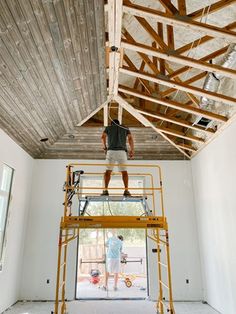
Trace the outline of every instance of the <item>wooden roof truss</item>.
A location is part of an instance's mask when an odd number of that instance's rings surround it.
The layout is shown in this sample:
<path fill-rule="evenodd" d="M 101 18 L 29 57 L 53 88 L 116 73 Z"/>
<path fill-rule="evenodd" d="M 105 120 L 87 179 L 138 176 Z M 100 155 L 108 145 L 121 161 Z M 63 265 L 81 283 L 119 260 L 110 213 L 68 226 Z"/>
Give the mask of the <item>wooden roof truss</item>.
<path fill-rule="evenodd" d="M 118 103 L 119 109 L 118 117 L 121 121 L 123 110 L 127 111 L 145 126 L 153 129 L 179 150 L 187 159 L 192 157 L 231 123 L 235 116 L 231 117 L 217 113 L 213 108 L 204 109 L 199 107 L 200 98 L 204 96 L 223 105 L 236 105 L 236 99 L 218 92 L 211 92 L 206 90 L 198 84 L 201 79 L 203 82 L 208 73 L 218 73 L 231 80 L 236 79 L 236 69 L 225 68 L 215 62 L 215 58 L 225 54 L 230 43 L 236 43 L 235 22 L 222 27 L 211 25 L 203 22 L 202 17 L 209 15 L 235 3 L 235 0 L 229 1 L 221 0 L 196 11 L 188 13 L 185 0 L 177 0 L 177 7 L 167 0 L 159 0 L 162 7 L 161 11 L 142 5 L 138 5 L 128 0 L 108 0 L 105 6 L 105 11 L 108 17 L 108 40 L 106 44 L 109 101 L 112 100 Z M 204 44 L 213 42 L 218 38 L 222 39 L 222 47 L 199 58 L 194 56 L 190 57 L 188 52 Z M 137 35 L 125 28 L 124 23 L 124 16 L 136 21 L 146 32 L 146 39 L 142 42 L 136 39 Z M 175 37 L 175 28 L 182 28 L 183 36 L 187 32 L 200 32 L 201 36 L 196 40 L 179 47 Z M 201 117 L 211 120 L 211 127 L 205 127 L 195 123 L 196 119 Z M 108 124 L 108 101 L 104 105 L 104 125 Z M 122 76 L 128 79 L 133 84 L 123 84 Z M 188 78 L 184 79 L 183 73 L 189 73 Z M 134 100 L 131 104 L 129 101 L 131 96 Z M 226 39 L 228 44 L 224 45 Z M 137 65 L 137 60 L 141 61 Z"/>

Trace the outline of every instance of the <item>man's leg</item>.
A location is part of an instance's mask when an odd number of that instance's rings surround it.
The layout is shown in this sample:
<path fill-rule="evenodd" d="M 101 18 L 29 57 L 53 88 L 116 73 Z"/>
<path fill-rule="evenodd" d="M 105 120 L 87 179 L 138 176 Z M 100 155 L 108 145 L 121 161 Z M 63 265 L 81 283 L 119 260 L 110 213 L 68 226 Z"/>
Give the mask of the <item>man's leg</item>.
<path fill-rule="evenodd" d="M 114 289 L 117 289 L 117 287 L 119 275 L 120 274 L 116 273 L 114 275 Z"/>
<path fill-rule="evenodd" d="M 107 290 L 108 286 L 109 272 L 105 272 L 105 287 Z"/>
<path fill-rule="evenodd" d="M 123 182 L 124 184 L 125 190 L 128 190 L 128 172 L 126 171 L 121 171 L 122 175 Z"/>
<path fill-rule="evenodd" d="M 106 170 L 105 175 L 104 173 L 104 178 L 105 190 L 109 189 L 108 188 L 109 183 L 110 181 L 112 170 Z"/>

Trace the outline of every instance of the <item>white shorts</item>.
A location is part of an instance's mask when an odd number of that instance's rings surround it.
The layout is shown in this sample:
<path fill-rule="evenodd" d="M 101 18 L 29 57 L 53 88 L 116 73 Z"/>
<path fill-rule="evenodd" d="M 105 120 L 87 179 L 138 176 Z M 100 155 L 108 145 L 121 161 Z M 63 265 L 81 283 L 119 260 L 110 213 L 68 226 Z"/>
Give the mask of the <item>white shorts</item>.
<path fill-rule="evenodd" d="M 107 266 L 107 272 L 112 273 L 119 273 L 120 271 L 120 259 L 111 258 L 107 258 L 107 263 L 106 268 Z"/>
<path fill-rule="evenodd" d="M 115 164 L 116 162 L 119 164 L 126 164 L 127 162 L 127 153 L 123 150 L 108 150 L 106 156 L 106 163 L 109 164 Z M 118 166 L 119 171 L 126 171 L 126 166 Z M 107 170 L 113 170 L 114 166 L 108 165 L 107 168 Z"/>

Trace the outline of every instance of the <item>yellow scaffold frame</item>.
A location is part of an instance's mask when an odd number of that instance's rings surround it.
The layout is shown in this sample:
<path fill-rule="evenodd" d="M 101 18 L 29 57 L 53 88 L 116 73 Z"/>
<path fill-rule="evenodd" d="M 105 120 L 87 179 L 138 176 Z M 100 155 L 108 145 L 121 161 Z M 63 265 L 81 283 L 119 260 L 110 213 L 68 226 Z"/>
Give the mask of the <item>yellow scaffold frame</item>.
<path fill-rule="evenodd" d="M 93 166 L 100 167 L 108 166 L 103 163 L 97 164 L 79 163 L 70 163 L 67 167 L 65 187 L 64 216 L 61 218 L 59 236 L 58 251 L 57 278 L 56 287 L 55 314 L 66 314 L 66 308 L 65 290 L 66 282 L 67 258 L 67 252 L 68 244 L 79 236 L 79 230 L 89 228 L 97 228 L 101 229 L 106 228 L 141 228 L 146 230 L 147 237 L 155 242 L 157 246 L 155 251 L 157 254 L 157 260 L 159 292 L 156 309 L 158 314 L 163 314 L 167 312 L 171 314 L 175 314 L 173 303 L 171 275 L 169 240 L 167 220 L 165 216 L 163 197 L 162 175 L 160 166 L 156 165 L 133 164 L 121 165 L 122 166 L 156 170 L 159 185 L 157 188 L 154 183 L 154 175 L 151 173 L 128 173 L 132 175 L 150 176 L 151 187 L 134 188 L 130 187 L 130 190 L 143 190 L 145 197 L 152 196 L 152 215 L 148 216 L 72 216 L 70 205 L 68 202 L 68 192 L 73 191 L 77 194 L 79 199 L 82 194 L 81 189 L 87 190 L 89 189 L 96 192 L 88 193 L 96 196 L 104 188 L 92 187 L 75 187 L 72 185 L 74 169 Z M 160 215 L 155 208 L 155 193 L 160 192 Z M 86 172 L 86 175 L 101 175 L 101 172 Z M 164 268 L 168 283 L 163 281 L 163 272 Z M 109 188 L 109 190 L 120 190 L 123 188 Z M 164 252 L 166 253 L 164 263 L 163 258 Z"/>

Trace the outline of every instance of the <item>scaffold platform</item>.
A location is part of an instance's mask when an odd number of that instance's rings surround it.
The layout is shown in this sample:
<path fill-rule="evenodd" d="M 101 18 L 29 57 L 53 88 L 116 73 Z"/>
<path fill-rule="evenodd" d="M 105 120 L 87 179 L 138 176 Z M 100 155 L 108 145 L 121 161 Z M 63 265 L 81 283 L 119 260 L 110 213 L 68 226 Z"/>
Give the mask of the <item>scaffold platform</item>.
<path fill-rule="evenodd" d="M 152 210 L 150 210 L 147 201 L 147 196 L 141 196 L 143 195 L 137 196 L 128 196 L 111 195 L 107 196 L 88 196 L 80 197 L 79 200 L 79 215 L 82 216 L 86 214 L 87 209 L 91 203 L 115 203 L 113 202 L 120 203 L 137 203 L 141 204 L 142 207 L 144 212 L 143 213 L 144 215 L 151 216 L 152 214 Z"/>

